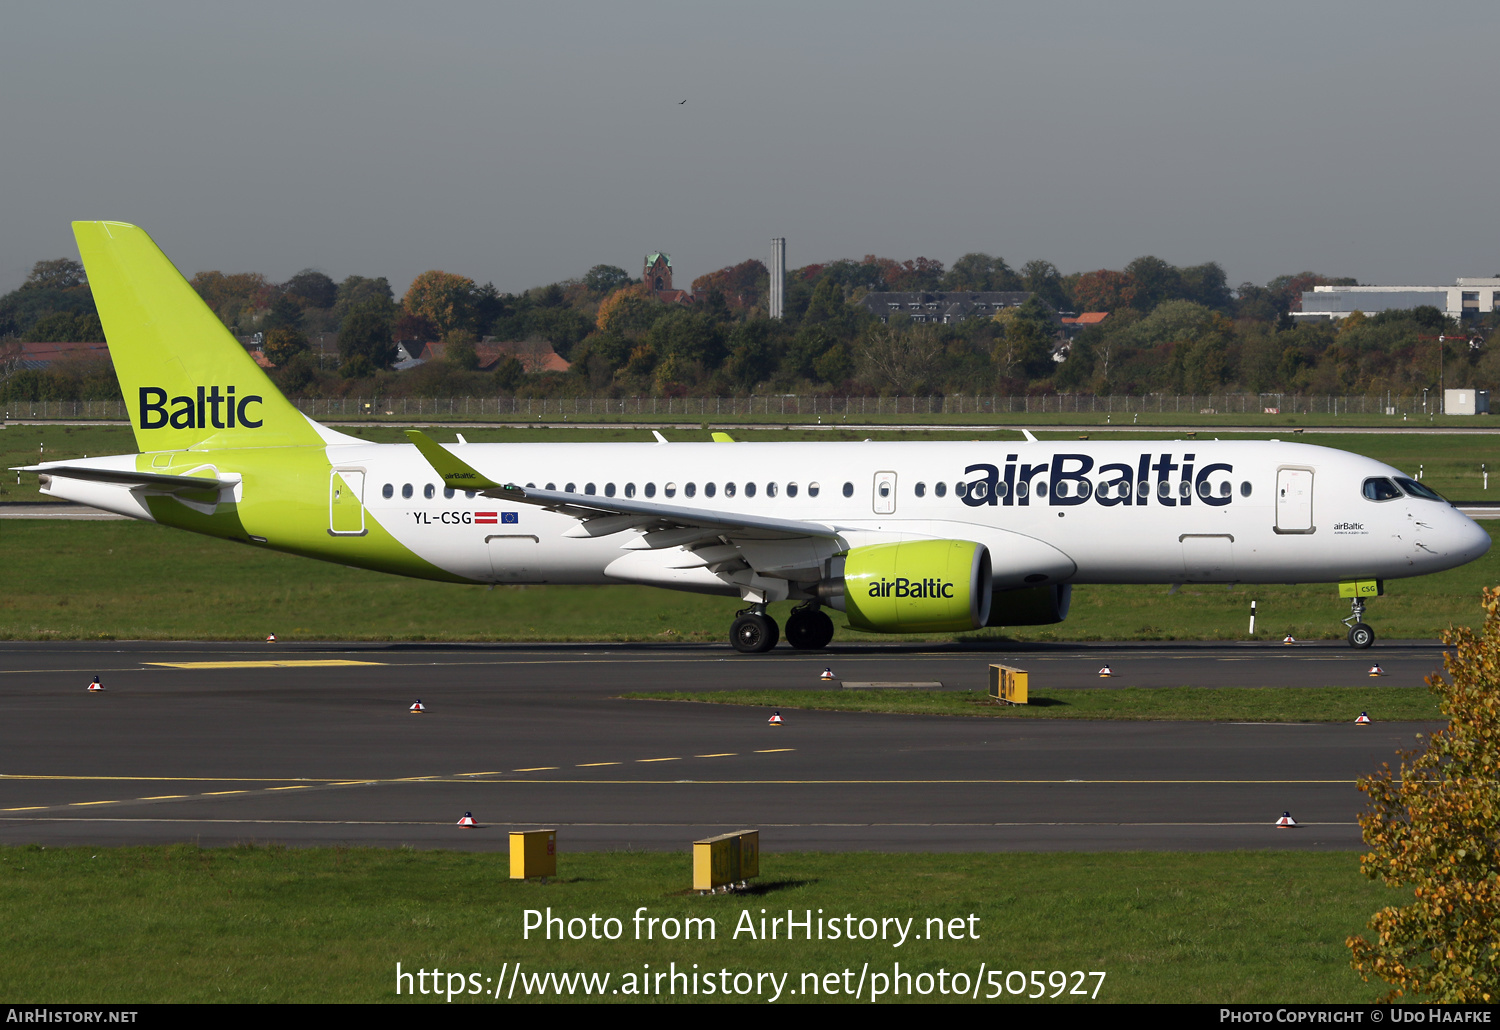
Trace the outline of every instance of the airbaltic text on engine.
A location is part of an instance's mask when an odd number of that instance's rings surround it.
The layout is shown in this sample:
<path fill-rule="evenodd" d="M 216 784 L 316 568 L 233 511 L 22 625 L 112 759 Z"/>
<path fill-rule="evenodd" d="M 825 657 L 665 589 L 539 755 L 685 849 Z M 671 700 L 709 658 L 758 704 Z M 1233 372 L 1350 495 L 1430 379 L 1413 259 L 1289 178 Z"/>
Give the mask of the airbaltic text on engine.
<path fill-rule="evenodd" d="M 869 584 L 868 597 L 927 598 L 942 597 L 947 598 L 954 598 L 954 584 L 937 579 L 928 578 L 914 581 L 904 577 L 898 577 L 894 581 L 882 578 Z"/>

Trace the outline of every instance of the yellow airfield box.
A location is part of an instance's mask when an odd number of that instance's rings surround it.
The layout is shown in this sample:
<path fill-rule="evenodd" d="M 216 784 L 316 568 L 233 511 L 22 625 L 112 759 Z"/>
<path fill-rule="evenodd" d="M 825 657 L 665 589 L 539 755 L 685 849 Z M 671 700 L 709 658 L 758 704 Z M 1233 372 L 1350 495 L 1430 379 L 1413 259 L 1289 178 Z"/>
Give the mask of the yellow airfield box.
<path fill-rule="evenodd" d="M 1013 704 L 1028 704 L 1028 683 L 1029 675 L 1026 671 L 1008 666 L 991 664 L 989 668 L 989 696 L 995 700 Z"/>
<path fill-rule="evenodd" d="M 1346 581 L 1339 584 L 1339 598 L 1349 598 L 1383 596 L 1383 580 L 1362 580 L 1360 581 Z"/>
<path fill-rule="evenodd" d="M 693 890 L 711 891 L 723 886 L 759 876 L 759 830 L 744 830 L 693 842 Z"/>
<path fill-rule="evenodd" d="M 552 829 L 510 832 L 510 878 L 515 879 L 555 876 L 557 855 L 556 842 L 556 831 Z"/>

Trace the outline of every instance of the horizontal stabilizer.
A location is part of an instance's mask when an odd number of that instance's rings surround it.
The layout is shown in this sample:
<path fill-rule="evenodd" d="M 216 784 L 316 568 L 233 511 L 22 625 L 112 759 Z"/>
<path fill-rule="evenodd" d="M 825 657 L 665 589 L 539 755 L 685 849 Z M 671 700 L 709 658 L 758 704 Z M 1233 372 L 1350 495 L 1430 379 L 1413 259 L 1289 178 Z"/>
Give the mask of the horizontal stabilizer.
<path fill-rule="evenodd" d="M 50 463 L 14 469 L 50 476 L 120 485 L 132 488 L 149 489 L 175 494 L 218 490 L 233 487 L 236 482 L 213 477 L 139 472 Z"/>

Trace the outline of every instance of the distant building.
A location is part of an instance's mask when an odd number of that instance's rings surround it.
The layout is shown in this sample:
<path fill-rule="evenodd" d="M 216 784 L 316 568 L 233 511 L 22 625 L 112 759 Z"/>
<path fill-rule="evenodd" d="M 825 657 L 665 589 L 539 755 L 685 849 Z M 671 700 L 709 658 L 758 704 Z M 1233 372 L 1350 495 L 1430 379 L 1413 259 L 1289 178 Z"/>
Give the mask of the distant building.
<path fill-rule="evenodd" d="M 61 361 L 97 360 L 110 361 L 107 344 L 103 342 L 34 342 L 13 340 L 0 347 L 0 362 L 12 369 L 44 370 Z"/>
<path fill-rule="evenodd" d="M 642 280 L 657 298 L 665 302 L 691 304 L 694 299 L 691 293 L 687 291 L 674 289 L 672 281 L 672 268 L 670 256 L 663 252 L 647 254 L 644 260 Z"/>
<path fill-rule="evenodd" d="M 1331 321 L 1345 318 L 1357 310 L 1368 316 L 1391 310 L 1408 310 L 1422 306 L 1434 306 L 1453 319 L 1475 318 L 1500 309 L 1500 277 L 1458 278 L 1454 286 L 1318 286 L 1301 294 L 1301 311 L 1290 314 L 1295 321 Z"/>
<path fill-rule="evenodd" d="M 551 372 L 567 372 L 572 364 L 558 355 L 550 342 L 544 340 L 502 341 L 488 340 L 474 344 L 478 362 L 478 371 L 493 371 L 505 357 L 516 357 L 526 373 Z M 401 343 L 397 345 L 397 360 L 391 367 L 397 371 L 404 371 L 434 360 L 445 359 L 447 343 L 439 341 L 421 343 Z"/>
<path fill-rule="evenodd" d="M 937 292 L 918 291 L 914 292 L 874 292 L 866 294 L 858 303 L 884 323 L 893 315 L 900 314 L 910 317 L 913 322 L 957 323 L 971 317 L 991 317 L 999 311 L 1024 304 L 1032 295 L 1028 292 Z"/>

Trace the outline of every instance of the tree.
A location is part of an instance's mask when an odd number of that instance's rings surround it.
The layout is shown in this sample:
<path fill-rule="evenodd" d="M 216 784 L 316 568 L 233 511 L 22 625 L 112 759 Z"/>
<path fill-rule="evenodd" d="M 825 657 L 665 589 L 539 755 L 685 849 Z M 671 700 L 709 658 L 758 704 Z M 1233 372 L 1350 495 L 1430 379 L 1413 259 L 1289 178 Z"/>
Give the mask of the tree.
<path fill-rule="evenodd" d="M 300 329 L 302 325 L 303 311 L 295 299 L 285 295 L 277 297 L 273 302 L 269 313 L 261 323 L 267 331 L 283 328 Z"/>
<path fill-rule="evenodd" d="M 55 312 L 36 321 L 23 335 L 23 339 L 32 342 L 91 342 L 104 340 L 104 335 L 99 318 L 95 312 Z"/>
<path fill-rule="evenodd" d="M 394 297 L 388 281 L 385 277 L 371 278 L 351 275 L 338 285 L 334 311 L 341 317 L 355 307 L 366 304 L 375 304 L 388 310 L 394 308 Z"/>
<path fill-rule="evenodd" d="M 473 371 L 479 368 L 479 359 L 476 346 L 477 340 L 474 333 L 464 330 L 457 330 L 447 335 L 444 356 L 445 360 L 449 365 L 462 370 Z"/>
<path fill-rule="evenodd" d="M 275 366 L 285 366 L 296 354 L 308 350 L 308 344 L 304 335 L 293 326 L 279 326 L 266 332 L 263 343 L 262 352 L 268 361 Z"/>
<path fill-rule="evenodd" d="M 1062 284 L 1062 276 L 1051 262 L 1043 260 L 1032 260 L 1023 265 L 1021 272 L 1021 280 L 1024 288 L 1056 310 L 1062 310 L 1068 307 L 1069 302 Z"/>
<path fill-rule="evenodd" d="M 293 299 L 299 306 L 321 309 L 332 308 L 338 299 L 338 287 L 330 277 L 319 271 L 312 269 L 303 269 L 280 287 L 284 294 Z"/>
<path fill-rule="evenodd" d="M 1134 305 L 1138 287 L 1133 278 L 1125 273 L 1108 270 L 1100 270 L 1080 275 L 1073 289 L 1075 300 L 1080 311 L 1113 312 L 1120 308 L 1127 308 Z"/>
<path fill-rule="evenodd" d="M 630 285 L 633 281 L 629 274 L 622 268 L 604 264 L 594 265 L 585 275 L 583 282 L 588 291 L 602 296 L 624 286 Z"/>
<path fill-rule="evenodd" d="M 964 255 L 956 261 L 941 280 L 942 289 L 954 291 L 1014 291 L 1022 288 L 1015 273 L 1002 258 L 977 252 Z"/>
<path fill-rule="evenodd" d="M 377 301 L 352 308 L 341 323 L 338 341 L 339 352 L 343 363 L 340 372 L 347 378 L 356 378 L 389 365 L 395 360 L 396 349 L 392 340 L 392 323 L 390 310 Z"/>
<path fill-rule="evenodd" d="M 898 394 L 914 394 L 927 387 L 939 369 L 944 351 L 943 343 L 932 327 L 893 320 L 887 324 L 873 326 L 863 342 L 859 354 L 859 362 L 863 376 L 874 385 L 891 388 Z"/>
<path fill-rule="evenodd" d="M 1382 908 L 1367 923 L 1375 938 L 1349 937 L 1353 968 L 1365 978 L 1378 977 L 1394 986 L 1386 1000 L 1422 995 L 1438 1002 L 1493 1004 L 1500 999 L 1500 809 L 1500 601 L 1500 589 L 1484 589 L 1485 621 L 1479 634 L 1466 627 L 1445 632 L 1444 666 L 1450 679 L 1435 675 L 1427 680 L 1450 724 L 1430 737 L 1425 751 L 1403 752 L 1399 773 L 1388 766 L 1358 782 L 1372 809 L 1360 819 L 1364 840 L 1373 849 L 1361 859 L 1363 874 L 1393 887 L 1413 887 L 1413 902 L 1407 906 Z"/>
<path fill-rule="evenodd" d="M 438 270 L 430 270 L 415 277 L 401 303 L 406 312 L 428 319 L 442 337 L 457 329 L 475 329 L 472 324 L 474 301 L 477 287 L 473 280 L 463 276 Z"/>
<path fill-rule="evenodd" d="M 1178 269 L 1161 259 L 1149 255 L 1136 258 L 1123 270 L 1135 283 L 1136 291 L 1131 305 L 1144 313 L 1148 313 L 1165 300 L 1182 298 L 1186 292 L 1183 277 Z"/>
<path fill-rule="evenodd" d="M 85 271 L 79 262 L 68 258 L 61 258 L 36 262 L 20 289 L 24 290 L 43 289 L 75 289 L 86 285 Z"/>

